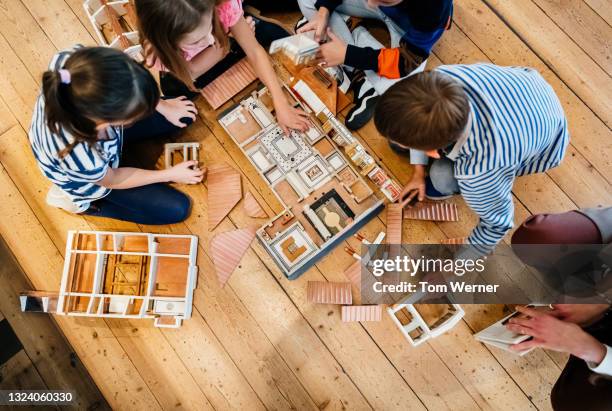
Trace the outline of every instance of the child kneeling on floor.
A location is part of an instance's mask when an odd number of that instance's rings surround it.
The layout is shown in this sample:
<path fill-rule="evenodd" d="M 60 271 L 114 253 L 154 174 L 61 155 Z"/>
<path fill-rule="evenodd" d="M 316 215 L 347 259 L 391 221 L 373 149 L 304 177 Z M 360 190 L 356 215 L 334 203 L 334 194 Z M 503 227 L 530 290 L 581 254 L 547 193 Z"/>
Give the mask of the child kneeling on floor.
<path fill-rule="evenodd" d="M 60 52 L 52 60 L 48 70 L 43 76 L 43 90 L 37 101 L 29 134 L 32 151 L 43 174 L 54 184 L 47 196 L 47 203 L 74 213 L 112 218 L 143 224 L 170 224 L 182 221 L 190 214 L 190 201 L 187 196 L 164 183 L 172 182 L 194 184 L 202 181 L 204 174 L 195 161 L 181 163 L 168 170 L 148 170 L 120 166 L 123 144 L 171 135 L 196 119 L 196 110 L 193 104 L 184 97 L 161 100 L 157 84 L 147 69 L 116 49 L 98 47 L 85 48 L 77 46 L 72 50 Z"/>
<path fill-rule="evenodd" d="M 480 218 L 479 223 L 469 236 L 469 242 L 480 252 L 489 252 L 513 226 L 514 210 L 512 195 L 513 182 L 517 176 L 543 172 L 560 165 L 569 141 L 567 121 L 560 103 L 551 86 L 533 69 L 518 67 L 503 67 L 487 64 L 442 66 L 432 71 L 417 74 L 395 84 L 381 98 L 376 109 L 374 119 L 377 129 L 396 149 L 419 150 L 434 160 L 426 177 L 427 157 L 420 157 L 417 151 L 412 152 L 411 160 L 416 163 L 413 178 L 404 189 L 402 197 L 406 203 L 416 196 L 420 199 L 442 199 L 459 193 Z"/>

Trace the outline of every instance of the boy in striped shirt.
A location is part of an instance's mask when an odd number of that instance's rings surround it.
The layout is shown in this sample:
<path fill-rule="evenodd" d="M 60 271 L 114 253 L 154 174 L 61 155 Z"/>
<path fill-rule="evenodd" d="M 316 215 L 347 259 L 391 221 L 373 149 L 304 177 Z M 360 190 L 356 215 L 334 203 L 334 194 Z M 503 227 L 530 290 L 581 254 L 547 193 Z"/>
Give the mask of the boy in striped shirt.
<path fill-rule="evenodd" d="M 481 219 L 470 235 L 468 240 L 483 254 L 491 250 L 513 226 L 514 210 L 511 193 L 515 177 L 549 170 L 560 164 L 569 141 L 567 121 L 560 103 L 551 86 L 533 69 L 518 67 L 503 67 L 487 64 L 442 66 L 430 72 L 421 73 L 398 82 L 381 97 L 375 112 L 375 123 L 378 130 L 397 149 L 411 150 L 411 160 L 415 165 L 415 173 L 401 195 L 407 202 L 417 195 L 419 200 L 426 198 L 441 199 L 459 193 Z M 426 175 L 427 157 L 435 159 Z"/>

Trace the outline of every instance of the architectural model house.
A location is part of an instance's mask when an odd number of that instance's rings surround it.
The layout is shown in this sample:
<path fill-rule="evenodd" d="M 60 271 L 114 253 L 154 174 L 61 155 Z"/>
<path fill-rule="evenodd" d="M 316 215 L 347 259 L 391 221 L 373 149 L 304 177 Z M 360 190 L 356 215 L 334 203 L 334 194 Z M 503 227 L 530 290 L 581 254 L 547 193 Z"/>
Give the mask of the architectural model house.
<path fill-rule="evenodd" d="M 191 317 L 193 293 L 197 279 L 196 259 L 198 240 L 196 236 L 155 234 L 82 231 L 69 231 L 67 240 L 66 257 L 59 293 L 37 292 L 26 292 L 21 295 L 22 310 L 55 313 L 62 315 L 91 317 L 130 318 L 136 319 L 147 318 L 153 319 L 156 327 L 178 328 L 183 320 Z"/>
<path fill-rule="evenodd" d="M 387 308 L 388 313 L 394 322 L 406 338 L 413 346 L 417 346 L 429 339 L 440 335 L 454 327 L 460 321 L 464 314 L 463 308 L 456 304 L 451 304 L 449 300 L 447 304 L 411 304 L 399 303 Z"/>
<path fill-rule="evenodd" d="M 219 122 L 259 172 L 261 176 L 272 188 L 280 203 L 284 205 L 284 211 L 270 220 L 257 233 L 258 238 L 287 277 L 293 279 L 297 277 L 324 255 L 378 214 L 384 207 L 385 198 L 391 201 L 398 197 L 401 189 L 374 160 L 360 143 L 326 107 L 304 82 L 298 82 L 294 88 L 285 87 L 286 95 L 293 103 L 311 114 L 311 128 L 304 133 L 293 131 L 286 136 L 276 123 L 268 90 L 264 87 L 219 115 Z"/>
<path fill-rule="evenodd" d="M 139 61 L 143 60 L 139 34 L 137 30 L 137 19 L 134 6 L 132 0 L 86 0 L 83 5 L 86 14 L 90 20 L 93 26 L 101 45 L 108 46 L 119 49 L 125 52 L 133 58 Z"/>

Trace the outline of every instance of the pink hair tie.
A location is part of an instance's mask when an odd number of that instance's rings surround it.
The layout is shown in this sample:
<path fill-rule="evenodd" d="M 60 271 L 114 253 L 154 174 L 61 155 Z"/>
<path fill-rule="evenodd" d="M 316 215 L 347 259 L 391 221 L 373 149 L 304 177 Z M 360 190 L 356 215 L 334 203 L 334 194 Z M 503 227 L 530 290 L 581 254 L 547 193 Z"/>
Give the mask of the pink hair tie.
<path fill-rule="evenodd" d="M 61 69 L 57 71 L 60 73 L 61 83 L 64 84 L 70 84 L 71 82 L 71 75 L 69 71 L 65 69 Z"/>

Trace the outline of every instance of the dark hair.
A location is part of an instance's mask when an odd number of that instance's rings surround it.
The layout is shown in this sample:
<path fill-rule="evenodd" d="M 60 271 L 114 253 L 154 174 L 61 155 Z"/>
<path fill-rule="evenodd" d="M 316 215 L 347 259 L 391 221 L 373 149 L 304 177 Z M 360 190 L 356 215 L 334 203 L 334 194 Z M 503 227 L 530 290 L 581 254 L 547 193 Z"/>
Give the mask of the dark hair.
<path fill-rule="evenodd" d="M 193 80 L 186 61 L 178 45 L 184 36 L 196 30 L 200 25 L 204 15 L 212 12 L 213 20 L 213 35 L 218 45 L 226 50 L 229 46 L 229 40 L 220 23 L 217 13 L 216 6 L 228 0 L 136 0 L 135 4 L 142 44 L 149 43 L 150 48 L 145 47 L 146 58 L 153 52 L 165 67 L 192 89 L 194 89 Z"/>
<path fill-rule="evenodd" d="M 374 116 L 375 126 L 382 135 L 390 140 L 411 148 L 425 150 L 443 149 L 458 140 L 468 123 L 470 110 L 467 96 L 461 85 L 450 77 L 435 71 L 419 73 L 397 82 L 382 95 L 377 104 Z"/>
<path fill-rule="evenodd" d="M 112 122 L 135 120 L 153 113 L 159 101 L 160 95 L 158 87 L 153 77 L 146 68 L 136 62 L 124 53 L 118 50 L 106 47 L 89 47 L 76 50 L 66 61 L 63 68 L 70 73 L 71 80 L 69 84 L 62 83 L 60 71 L 48 71 L 43 74 L 43 91 L 45 103 L 45 115 L 48 128 L 55 134 L 65 131 L 74 137 L 74 142 L 59 153 L 62 158 L 77 144 L 84 142 L 92 144 L 98 141 L 95 121 Z"/>

